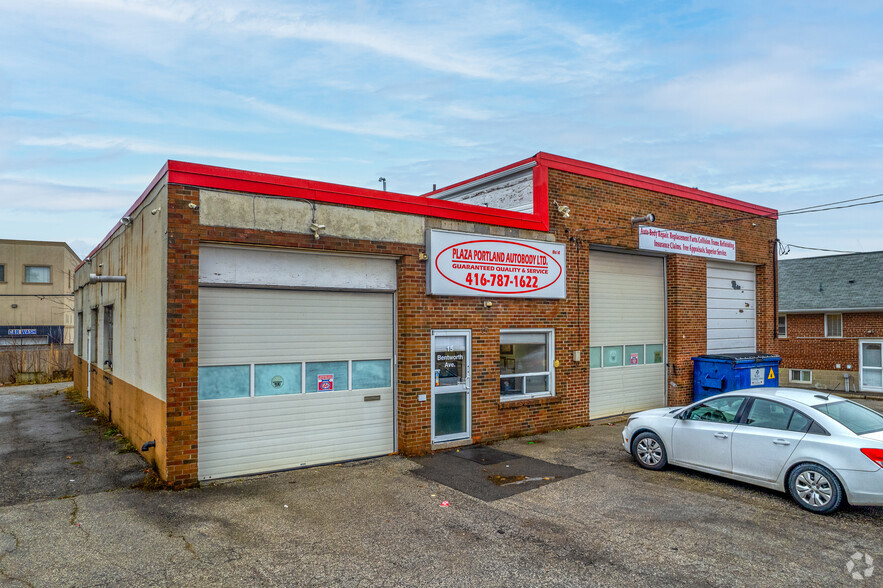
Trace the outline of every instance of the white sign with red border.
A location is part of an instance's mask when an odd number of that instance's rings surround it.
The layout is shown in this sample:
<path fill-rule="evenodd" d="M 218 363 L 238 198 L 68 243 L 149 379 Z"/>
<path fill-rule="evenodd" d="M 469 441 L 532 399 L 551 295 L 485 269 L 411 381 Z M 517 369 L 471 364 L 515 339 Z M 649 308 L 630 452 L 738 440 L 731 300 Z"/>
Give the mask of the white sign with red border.
<path fill-rule="evenodd" d="M 431 230 L 428 239 L 428 294 L 439 295 L 488 297 L 562 299 L 566 297 L 566 253 L 564 244 L 520 239 L 499 238 L 478 234 Z"/>
<path fill-rule="evenodd" d="M 321 392 L 322 391 L 334 391 L 334 383 L 333 385 L 334 378 L 333 374 L 329 374 L 325 375 L 317 375 L 317 390 Z"/>
<path fill-rule="evenodd" d="M 736 241 L 660 228 L 645 226 L 639 226 L 639 249 L 648 250 L 725 260 L 736 261 Z"/>

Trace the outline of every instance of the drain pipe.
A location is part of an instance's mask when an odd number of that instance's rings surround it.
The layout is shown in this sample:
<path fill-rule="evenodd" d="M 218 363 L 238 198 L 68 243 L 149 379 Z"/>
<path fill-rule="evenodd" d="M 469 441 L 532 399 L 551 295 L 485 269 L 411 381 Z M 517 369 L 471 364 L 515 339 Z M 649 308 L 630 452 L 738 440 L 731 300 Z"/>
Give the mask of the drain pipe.
<path fill-rule="evenodd" d="M 156 446 L 155 440 L 151 440 L 152 441 L 145 442 L 142 446 L 140 451 L 145 452 L 152 448 Z"/>
<path fill-rule="evenodd" d="M 90 274 L 89 279 L 89 284 L 93 284 L 101 282 L 120 283 L 126 283 L 126 276 L 106 276 L 95 274 Z"/>
<path fill-rule="evenodd" d="M 87 398 L 91 399 L 91 359 L 92 341 L 92 332 L 90 327 L 87 331 Z"/>

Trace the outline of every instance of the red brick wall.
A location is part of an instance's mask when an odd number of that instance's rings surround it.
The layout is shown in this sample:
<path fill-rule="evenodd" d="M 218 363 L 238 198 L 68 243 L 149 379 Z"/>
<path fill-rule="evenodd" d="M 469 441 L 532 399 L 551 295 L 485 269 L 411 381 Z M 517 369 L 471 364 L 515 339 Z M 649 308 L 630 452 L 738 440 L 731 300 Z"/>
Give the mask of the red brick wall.
<path fill-rule="evenodd" d="M 168 466 L 170 481 L 184 484 L 196 481 L 197 422 L 196 403 L 198 304 L 198 245 L 200 241 L 390 255 L 398 258 L 397 326 L 398 358 L 398 440 L 401 453 L 421 454 L 431 449 L 431 402 L 418 402 L 417 395 L 431 393 L 430 337 L 432 329 L 472 329 L 472 429 L 474 442 L 485 441 L 587 424 L 589 417 L 589 245 L 599 244 L 633 249 L 637 247 L 637 230 L 629 224 L 629 218 L 653 212 L 657 217 L 656 225 L 737 240 L 737 260 L 758 264 L 758 346 L 762 351 L 771 348 L 774 325 L 770 256 L 776 221 L 765 219 L 696 225 L 697 219 L 727 221 L 745 213 L 553 170 L 549 174 L 549 198 L 571 207 L 571 219 L 564 219 L 552 208 L 551 233 L 567 247 L 567 300 L 493 299 L 491 309 L 484 306 L 485 299 L 425 295 L 426 263 L 417 258 L 423 246 L 363 241 L 325 236 L 318 240 L 309 235 L 198 225 L 198 212 L 187 207 L 188 202 L 198 203 L 198 191 L 179 186 L 169 187 Z M 705 259 L 671 255 L 667 261 L 669 380 L 677 385 L 669 388 L 669 403 L 682 404 L 691 397 L 692 356 L 705 352 Z M 554 327 L 555 331 L 556 386 L 555 397 L 501 403 L 499 391 L 499 329 Z M 581 350 L 582 362 L 572 360 L 574 350 Z M 427 219 L 428 226 L 437 226 L 441 221 Z"/>
<path fill-rule="evenodd" d="M 859 364 L 859 339 L 883 339 L 883 312 L 869 312 L 865 313 L 842 313 L 843 338 L 825 338 L 824 333 L 824 314 L 787 314 L 787 337 L 776 340 L 777 353 L 783 358 L 782 367 L 798 369 L 836 370 L 836 364 L 841 364 L 841 371 L 847 371 L 846 366 L 852 364 L 852 371 L 857 371 Z"/>
<path fill-rule="evenodd" d="M 571 208 L 571 219 L 564 219 L 551 207 L 552 229 L 558 240 L 577 239 L 582 242 L 582 256 L 591 256 L 586 250 L 594 244 L 629 249 L 638 249 L 637 228 L 631 225 L 630 218 L 653 213 L 656 217 L 653 226 L 736 240 L 736 261 L 756 264 L 757 348 L 759 352 L 774 352 L 775 315 L 772 253 L 776 232 L 776 220 L 754 217 L 743 212 L 555 170 L 549 170 L 549 199 Z M 683 404 L 692 399 L 692 357 L 706 353 L 706 258 L 671 255 L 666 260 L 666 288 L 668 321 L 668 380 L 677 386 L 668 386 L 669 405 Z M 586 283 L 583 303 L 579 312 L 584 325 L 588 325 L 589 308 Z M 575 247 L 568 247 L 569 266 L 573 259 Z M 588 345 L 587 331 L 580 340 L 584 350 Z"/>
<path fill-rule="evenodd" d="M 168 215 L 167 348 L 166 447 L 167 481 L 176 485 L 191 485 L 197 483 L 198 423 L 197 398 L 198 338 L 198 300 L 199 230 L 198 212 L 189 207 L 190 202 L 198 206 L 198 190 L 170 184 L 168 191 Z"/>

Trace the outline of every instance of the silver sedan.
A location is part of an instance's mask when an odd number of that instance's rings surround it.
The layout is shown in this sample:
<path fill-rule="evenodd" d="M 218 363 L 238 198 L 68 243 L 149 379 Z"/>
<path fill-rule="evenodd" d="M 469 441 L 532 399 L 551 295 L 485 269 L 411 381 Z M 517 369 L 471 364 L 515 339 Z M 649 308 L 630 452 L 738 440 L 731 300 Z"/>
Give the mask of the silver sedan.
<path fill-rule="evenodd" d="M 659 470 L 669 463 L 789 493 L 800 506 L 813 512 L 828 513 L 835 511 L 845 500 L 851 505 L 883 505 L 883 415 L 841 397 L 807 390 L 784 388 L 757 388 L 718 395 L 685 407 L 648 410 L 632 415 L 622 433 L 624 447 L 643 468 Z"/>

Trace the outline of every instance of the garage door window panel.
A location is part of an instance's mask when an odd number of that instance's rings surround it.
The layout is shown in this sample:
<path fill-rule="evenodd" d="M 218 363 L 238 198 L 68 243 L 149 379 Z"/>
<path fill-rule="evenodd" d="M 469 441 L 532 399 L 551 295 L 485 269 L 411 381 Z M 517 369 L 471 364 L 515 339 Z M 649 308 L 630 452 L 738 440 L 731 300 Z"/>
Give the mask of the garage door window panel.
<path fill-rule="evenodd" d="M 336 391 L 349 389 L 348 374 L 348 361 L 331 361 L 329 362 L 314 362 L 306 364 L 306 392 L 311 393 L 320 392 L 319 385 L 320 376 L 331 376 L 331 388 L 327 390 L 324 389 L 320 391 Z M 327 377 L 322 379 L 327 382 Z"/>
<path fill-rule="evenodd" d="M 664 363 L 663 344 L 648 344 L 646 347 L 646 363 L 651 364 L 659 364 Z"/>
<path fill-rule="evenodd" d="M 603 349 L 603 367 L 617 367 L 623 365 L 623 346 L 605 346 Z"/>
<path fill-rule="evenodd" d="M 352 389 L 356 390 L 382 388 L 386 388 L 391 386 L 391 362 L 388 360 L 357 360 L 352 362 Z"/>
<path fill-rule="evenodd" d="M 198 400 L 209 400 L 250 397 L 251 373 L 250 365 L 240 365 L 238 366 L 222 366 L 198 367 Z"/>
<path fill-rule="evenodd" d="M 626 365 L 632 366 L 637 365 L 644 365 L 644 345 L 625 345 L 625 357 Z"/>
<path fill-rule="evenodd" d="M 508 399 L 548 395 L 552 394 L 552 379 L 551 369 L 553 350 L 553 338 L 551 329 L 544 331 L 518 332 L 500 332 L 500 354 L 501 398 Z"/>
<path fill-rule="evenodd" d="M 255 364 L 254 369 L 255 374 L 254 383 L 254 393 L 255 397 L 292 394 L 300 394 L 302 390 L 302 363 L 286 363 L 284 364 Z"/>

